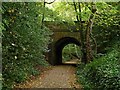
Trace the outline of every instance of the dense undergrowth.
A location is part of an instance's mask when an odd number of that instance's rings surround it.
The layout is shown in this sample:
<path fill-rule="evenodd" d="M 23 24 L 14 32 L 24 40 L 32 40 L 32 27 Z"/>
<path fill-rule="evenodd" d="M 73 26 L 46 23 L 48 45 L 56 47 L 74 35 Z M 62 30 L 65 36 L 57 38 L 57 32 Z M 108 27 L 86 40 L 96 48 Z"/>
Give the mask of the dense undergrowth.
<path fill-rule="evenodd" d="M 40 65 L 43 66 L 49 65 L 48 64 L 45 60 L 45 56 L 42 54 L 47 51 L 47 46 L 49 42 L 50 38 L 49 36 L 51 33 L 48 29 L 44 27 L 41 29 L 42 12 L 42 4 L 40 3 L 27 3 L 21 2 L 23 3 L 3 3 L 2 5 L 3 13 L 2 22 L 4 25 L 4 30 L 1 32 L 3 33 L 2 36 L 2 70 L 3 86 L 3 90 L 8 90 L 8 88 L 12 88 L 15 86 L 13 86 L 14 84 L 23 82 L 27 79 L 32 75 L 37 75 L 41 72 L 35 68 Z"/>
<path fill-rule="evenodd" d="M 78 66 L 78 69 L 77 74 L 79 79 L 78 82 L 82 83 L 83 86 L 85 90 L 87 89 L 94 90 L 92 89 L 97 90 L 95 89 L 100 90 L 107 90 L 111 89 L 118 90 L 120 87 L 120 48 L 119 50 L 120 46 L 120 42 L 116 43 L 112 46 L 112 47 L 108 49 L 107 53 L 97 59 L 96 59 L 92 62 L 86 65 L 82 64 Z"/>
<path fill-rule="evenodd" d="M 85 64 L 78 65 L 77 74 L 78 78 L 78 82 L 82 84 L 84 89 L 87 90 L 110 90 L 108 89 L 119 90 L 120 88 L 120 28 L 119 21 L 120 23 L 119 13 L 120 15 L 119 9 L 119 5 L 116 4 L 118 3 L 98 3 L 97 5 L 99 13 L 99 14 L 96 15 L 95 22 L 93 28 L 93 37 L 94 35 L 97 43 L 97 53 L 94 60 L 89 63 L 85 65 Z M 108 11 L 109 9 L 109 13 Z"/>

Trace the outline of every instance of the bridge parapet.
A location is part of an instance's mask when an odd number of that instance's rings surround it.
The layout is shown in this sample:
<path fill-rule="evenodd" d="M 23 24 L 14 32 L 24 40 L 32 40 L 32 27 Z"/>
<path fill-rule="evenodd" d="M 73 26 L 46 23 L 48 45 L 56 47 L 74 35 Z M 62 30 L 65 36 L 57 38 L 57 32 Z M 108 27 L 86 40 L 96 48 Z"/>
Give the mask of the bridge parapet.
<path fill-rule="evenodd" d="M 48 21 L 44 21 L 44 25 L 54 32 L 80 32 L 77 30 L 77 26 L 74 24 L 69 24 L 65 22 L 60 22 Z"/>

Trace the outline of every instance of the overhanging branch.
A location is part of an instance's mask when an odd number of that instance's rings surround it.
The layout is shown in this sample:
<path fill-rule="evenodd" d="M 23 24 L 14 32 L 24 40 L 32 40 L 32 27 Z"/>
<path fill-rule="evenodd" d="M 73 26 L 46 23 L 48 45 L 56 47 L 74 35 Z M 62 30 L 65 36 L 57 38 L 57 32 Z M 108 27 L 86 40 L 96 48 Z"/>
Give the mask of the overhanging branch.
<path fill-rule="evenodd" d="M 46 4 L 51 4 L 56 1 L 54 0 L 51 2 L 47 2 L 45 1 Z"/>

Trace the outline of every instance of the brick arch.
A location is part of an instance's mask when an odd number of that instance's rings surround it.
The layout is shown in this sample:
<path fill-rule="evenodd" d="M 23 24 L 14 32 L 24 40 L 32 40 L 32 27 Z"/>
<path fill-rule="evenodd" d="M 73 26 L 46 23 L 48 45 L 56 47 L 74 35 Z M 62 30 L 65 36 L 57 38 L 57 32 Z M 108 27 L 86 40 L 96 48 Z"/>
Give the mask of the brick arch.
<path fill-rule="evenodd" d="M 65 22 L 61 23 L 52 21 L 45 21 L 44 24 L 46 27 L 50 29 L 53 33 L 51 36 L 51 40 L 52 39 L 48 47 L 49 51 L 48 49 L 49 53 L 48 51 L 47 56 L 48 58 L 47 59 L 50 64 L 53 65 L 61 64 L 62 62 L 62 58 L 61 60 L 62 56 L 62 50 L 67 44 L 71 44 L 72 43 L 78 45 L 80 45 L 80 33 L 77 29 L 77 25 L 75 21 L 75 24 L 71 25 Z"/>
<path fill-rule="evenodd" d="M 75 44 L 79 46 L 80 46 L 80 44 L 78 40 L 72 37 L 65 37 L 61 39 L 56 42 L 55 47 L 56 58 L 56 62 L 57 64 L 61 64 L 62 62 L 62 51 L 65 46 L 69 44 Z"/>
<path fill-rule="evenodd" d="M 57 65 L 62 64 L 62 51 L 65 46 L 69 44 L 75 44 L 79 46 L 80 46 L 80 42 L 75 38 L 71 37 L 64 37 L 59 40 L 55 42 L 57 43 L 54 44 L 54 53 L 53 51 L 54 55 L 53 53 L 53 58 L 51 62 L 53 62 L 50 64 L 54 65 Z"/>

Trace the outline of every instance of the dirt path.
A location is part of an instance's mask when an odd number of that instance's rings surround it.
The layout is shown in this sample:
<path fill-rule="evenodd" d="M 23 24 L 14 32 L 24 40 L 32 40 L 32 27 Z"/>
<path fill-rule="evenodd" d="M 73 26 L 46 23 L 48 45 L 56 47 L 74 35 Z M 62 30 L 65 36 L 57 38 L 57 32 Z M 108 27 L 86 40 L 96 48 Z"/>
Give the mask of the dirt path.
<path fill-rule="evenodd" d="M 26 83 L 26 84 L 19 86 L 22 88 L 80 88 L 80 87 L 76 82 L 75 70 L 76 70 L 74 66 L 68 65 L 61 65 L 57 66 L 52 66 L 50 70 L 45 71 L 39 76 L 34 80 L 31 81 Z"/>

